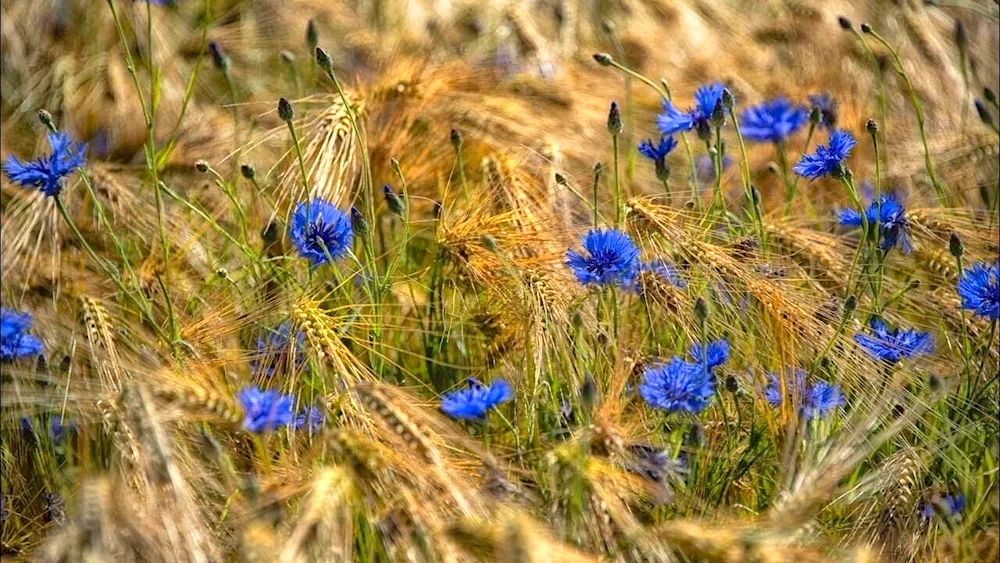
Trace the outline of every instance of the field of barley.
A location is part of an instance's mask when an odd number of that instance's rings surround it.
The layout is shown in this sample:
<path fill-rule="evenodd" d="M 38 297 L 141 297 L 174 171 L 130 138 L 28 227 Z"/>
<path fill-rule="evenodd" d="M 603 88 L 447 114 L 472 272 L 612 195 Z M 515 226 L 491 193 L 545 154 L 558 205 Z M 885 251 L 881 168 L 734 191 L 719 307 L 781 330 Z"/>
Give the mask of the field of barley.
<path fill-rule="evenodd" d="M 0 160 L 2 561 L 77 562 L 645 562 L 996 561 L 1000 555 L 1000 165 L 1000 37 L 998 0 L 0 0 Z"/>

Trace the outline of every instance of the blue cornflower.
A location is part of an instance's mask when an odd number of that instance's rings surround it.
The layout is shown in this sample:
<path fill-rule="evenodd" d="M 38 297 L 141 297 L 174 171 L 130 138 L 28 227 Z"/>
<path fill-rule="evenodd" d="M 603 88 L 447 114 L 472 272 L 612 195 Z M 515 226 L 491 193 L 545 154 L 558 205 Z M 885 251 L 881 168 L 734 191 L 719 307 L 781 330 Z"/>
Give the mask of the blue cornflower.
<path fill-rule="evenodd" d="M 814 154 L 804 154 L 799 161 L 793 168 L 794 172 L 801 176 L 812 179 L 816 179 L 826 175 L 830 175 L 840 179 L 844 173 L 844 164 L 856 142 L 850 133 L 842 130 L 832 130 L 828 145 L 818 145 Z"/>
<path fill-rule="evenodd" d="M 0 308 L 0 361 L 7 362 L 22 358 L 36 356 L 43 353 L 43 345 L 40 339 L 27 333 L 32 324 L 32 314 L 14 311 L 4 308 Z"/>
<path fill-rule="evenodd" d="M 817 380 L 812 386 L 805 383 L 806 373 L 800 369 L 796 369 L 794 380 L 787 382 L 789 395 L 801 394 L 799 413 L 808 419 L 815 418 L 823 418 L 845 402 L 843 393 L 839 385 L 835 384 L 832 385 L 823 380 Z M 765 398 L 774 407 L 778 407 L 785 401 L 780 391 L 780 383 L 776 374 L 769 374 L 769 384 L 765 391 Z"/>
<path fill-rule="evenodd" d="M 715 162 L 711 156 L 707 154 L 701 154 L 696 160 L 696 177 L 699 182 L 705 184 L 712 181 L 716 178 Z M 722 167 L 723 173 L 732 164 L 733 160 L 728 154 L 723 154 Z"/>
<path fill-rule="evenodd" d="M 729 356 L 729 342 L 725 339 L 721 339 L 717 341 L 709 342 L 707 346 L 707 352 L 704 358 L 702 356 L 702 347 L 701 343 L 697 343 L 693 344 L 689 352 L 694 363 L 700 366 L 703 366 L 710 372 L 727 361 Z"/>
<path fill-rule="evenodd" d="M 303 353 L 305 346 L 305 336 L 300 330 L 295 330 L 294 345 L 291 338 L 292 327 L 290 321 L 285 321 L 276 327 L 268 330 L 264 336 L 256 339 L 255 346 L 255 357 L 249 362 L 253 372 L 261 372 L 271 377 L 279 367 L 286 365 L 290 354 L 296 368 L 301 367 L 307 359 Z"/>
<path fill-rule="evenodd" d="M 882 319 L 873 318 L 870 322 L 872 336 L 858 334 L 854 336 L 855 341 L 872 357 L 894 364 L 903 359 L 910 358 L 929 353 L 933 350 L 933 340 L 930 334 L 925 332 L 918 332 L 913 329 L 901 331 L 897 328 L 890 330 Z"/>
<path fill-rule="evenodd" d="M 65 423 L 65 422 L 61 414 L 56 413 L 51 416 L 49 427 L 49 434 L 54 444 L 60 444 L 68 432 L 75 432 L 76 426 L 73 422 Z"/>
<path fill-rule="evenodd" d="M 324 424 L 324 416 L 322 411 L 316 406 L 305 407 L 296 418 L 293 425 L 293 429 L 308 429 L 309 432 L 316 432 Z"/>
<path fill-rule="evenodd" d="M 652 140 L 645 140 L 639 143 L 638 150 L 642 155 L 654 161 L 662 161 L 676 146 L 676 141 L 672 136 L 662 135 L 657 145 L 654 145 Z"/>
<path fill-rule="evenodd" d="M 838 116 L 837 107 L 837 103 L 831 95 L 827 93 L 807 96 L 812 107 L 819 109 L 820 113 L 820 125 L 827 129 L 832 131 L 836 126 Z"/>
<path fill-rule="evenodd" d="M 977 263 L 965 270 L 957 285 L 958 291 L 961 298 L 961 307 L 972 311 L 976 315 L 996 321 L 1000 315 L 1000 261 L 996 261 L 992 267 L 988 266 L 984 263 Z"/>
<path fill-rule="evenodd" d="M 666 163 L 666 156 L 676 147 L 676 142 L 672 136 L 661 135 L 658 145 L 654 145 L 652 140 L 646 140 L 639 143 L 638 150 L 642 155 L 652 160 L 654 164 L 657 178 L 663 181 L 668 179 L 670 171 L 669 167 Z"/>
<path fill-rule="evenodd" d="M 799 129 L 807 122 L 809 117 L 807 109 L 803 106 L 793 104 L 784 97 L 779 97 L 742 111 L 740 126 L 742 136 L 751 141 L 780 143 Z"/>
<path fill-rule="evenodd" d="M 904 207 L 896 198 L 894 194 L 882 196 L 880 207 L 877 202 L 872 202 L 865 212 L 869 224 L 879 224 L 881 240 L 878 248 L 887 251 L 899 244 L 901 251 L 905 254 L 909 254 L 912 249 L 908 231 L 909 227 Z M 852 208 L 842 209 L 839 215 L 839 221 L 841 225 L 857 227 L 862 226 L 862 219 L 859 211 Z"/>
<path fill-rule="evenodd" d="M 281 394 L 273 390 L 263 391 L 254 385 L 245 388 L 237 393 L 236 398 L 244 410 L 245 416 L 242 426 L 248 431 L 254 433 L 261 433 L 277 429 L 283 426 L 293 425 L 296 421 L 296 415 L 294 407 L 294 398 L 290 395 Z"/>
<path fill-rule="evenodd" d="M 497 380 L 488 386 L 474 378 L 470 377 L 466 381 L 467 387 L 444 394 L 440 407 L 442 411 L 453 418 L 475 420 L 484 418 L 489 410 L 502 403 L 511 400 L 514 392 L 505 380 Z"/>
<path fill-rule="evenodd" d="M 656 408 L 660 408 L 672 412 L 688 412 L 694 414 L 700 413 L 707 405 L 714 392 L 714 386 L 711 376 L 698 365 L 689 363 L 676 356 L 666 364 L 645 369 L 639 390 L 640 394 L 647 403 Z"/>
<path fill-rule="evenodd" d="M 586 285 L 628 285 L 636 275 L 639 266 L 638 249 L 628 235 L 616 229 L 592 229 L 580 240 L 586 252 L 586 256 L 574 250 L 568 250 L 566 263 L 574 273 L 580 283 Z"/>
<path fill-rule="evenodd" d="M 63 181 L 65 177 L 84 165 L 86 145 L 82 143 L 75 144 L 67 134 L 62 132 L 49 133 L 47 138 L 52 150 L 52 155 L 41 157 L 33 161 L 24 162 L 9 154 L 3 165 L 3 170 L 11 181 L 26 188 L 37 188 L 47 196 L 55 196 L 59 194 L 63 186 Z"/>
<path fill-rule="evenodd" d="M 960 516 L 965 504 L 965 498 L 961 493 L 956 495 L 946 495 L 942 498 L 930 503 L 925 503 L 920 512 L 921 518 L 925 521 L 929 521 L 935 514 L 939 514 L 945 518 L 950 519 L 956 519 Z"/>
<path fill-rule="evenodd" d="M 694 94 L 695 106 L 684 113 L 679 110 L 668 100 L 663 101 L 664 113 L 657 115 L 656 124 L 663 135 L 670 135 L 695 129 L 704 137 L 710 130 L 710 120 L 713 112 L 717 105 L 721 103 L 724 85 L 717 83 L 699 87 Z"/>
<path fill-rule="evenodd" d="M 665 279 L 674 286 L 680 289 L 685 289 L 688 283 L 682 278 L 674 265 L 661 259 L 655 259 L 641 266 L 641 270 L 651 272 Z"/>
<path fill-rule="evenodd" d="M 291 222 L 290 236 L 293 243 L 301 255 L 309 260 L 313 266 L 318 266 L 330 260 L 336 260 L 347 254 L 353 241 L 353 233 L 350 218 L 331 203 L 320 198 L 316 198 L 309 202 L 299 202 L 295 208 Z"/>

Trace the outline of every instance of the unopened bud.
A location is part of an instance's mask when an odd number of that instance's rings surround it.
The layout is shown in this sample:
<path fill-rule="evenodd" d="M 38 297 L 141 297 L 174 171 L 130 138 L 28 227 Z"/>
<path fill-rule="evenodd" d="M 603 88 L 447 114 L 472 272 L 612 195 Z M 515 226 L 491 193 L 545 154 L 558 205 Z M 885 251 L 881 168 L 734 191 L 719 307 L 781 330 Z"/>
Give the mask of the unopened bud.
<path fill-rule="evenodd" d="M 602 66 L 611 66 L 613 63 L 613 59 L 611 55 L 606 53 L 596 53 L 592 56 L 596 62 Z"/>
<path fill-rule="evenodd" d="M 623 129 L 619 108 L 616 102 L 611 102 L 607 123 L 607 128 L 610 133 L 615 136 L 620 135 Z"/>
<path fill-rule="evenodd" d="M 857 300 L 856 296 L 852 294 L 847 297 L 844 302 L 843 307 L 843 314 L 845 318 L 850 317 L 856 309 L 857 305 Z"/>
<path fill-rule="evenodd" d="M 949 250 L 952 256 L 956 258 L 961 258 L 964 253 L 964 245 L 961 239 L 957 233 L 952 232 L 950 235 L 949 244 Z"/>
<path fill-rule="evenodd" d="M 728 110 L 732 110 L 735 103 L 734 96 L 728 88 L 724 88 L 721 96 L 721 100 L 724 106 Z"/>
<path fill-rule="evenodd" d="M 725 123 L 725 117 L 723 101 L 721 97 L 716 103 L 712 111 L 710 119 L 713 126 L 717 128 L 721 128 Z"/>
<path fill-rule="evenodd" d="M 810 123 L 814 125 L 818 125 L 822 119 L 822 109 L 819 107 L 814 105 L 810 110 L 809 119 Z"/>
<path fill-rule="evenodd" d="M 965 26 L 961 20 L 956 20 L 954 31 L 954 39 L 960 50 L 965 51 L 968 45 L 968 38 Z"/>
<path fill-rule="evenodd" d="M 731 393 L 736 393 L 739 388 L 738 382 L 734 376 L 728 375 L 725 381 L 725 386 L 727 390 Z"/>
<path fill-rule="evenodd" d="M 310 49 L 315 49 L 319 42 L 319 34 L 317 26 L 314 19 L 310 18 L 308 21 L 306 31 L 306 42 Z"/>
<path fill-rule="evenodd" d="M 255 169 L 253 165 L 248 163 L 241 164 L 240 172 L 243 177 L 248 180 L 254 180 L 256 173 Z"/>
<path fill-rule="evenodd" d="M 988 126 L 992 127 L 994 123 L 992 115 L 989 113 L 988 109 L 982 100 L 976 99 L 974 103 L 976 109 L 979 117 L 982 122 Z"/>
<path fill-rule="evenodd" d="M 218 69 L 227 73 L 231 65 L 231 61 L 222 48 L 216 41 L 210 41 L 208 44 L 208 48 L 213 61 L 214 66 Z"/>
<path fill-rule="evenodd" d="M 314 50 L 316 62 L 319 67 L 325 71 L 332 74 L 332 60 L 329 54 L 321 47 L 316 46 Z"/>
<path fill-rule="evenodd" d="M 286 98 L 280 97 L 278 104 L 278 114 L 280 118 L 284 121 L 288 122 L 293 119 L 295 114 L 294 109 L 291 103 L 286 99 Z"/>
<path fill-rule="evenodd" d="M 356 207 L 352 207 L 350 211 L 350 217 L 352 229 L 356 235 L 363 236 L 367 234 L 368 230 L 368 224 L 361 212 Z"/>
<path fill-rule="evenodd" d="M 51 129 L 53 126 L 52 116 L 50 112 L 44 109 L 40 109 L 37 113 L 38 120 L 46 127 Z"/>
<path fill-rule="evenodd" d="M 703 298 L 699 297 L 695 301 L 693 309 L 695 318 L 701 323 L 705 322 L 708 316 L 707 304 Z"/>
<path fill-rule="evenodd" d="M 394 158 L 390 158 L 390 168 L 397 176 L 402 177 L 402 173 L 399 161 Z"/>
<path fill-rule="evenodd" d="M 878 130 L 878 126 L 877 122 L 873 119 L 869 119 L 866 123 L 866 129 L 869 134 L 873 136 L 877 134 Z"/>
<path fill-rule="evenodd" d="M 842 29 L 847 30 L 853 30 L 853 24 L 851 20 L 843 16 L 838 16 L 838 23 Z"/>
<path fill-rule="evenodd" d="M 989 86 L 983 88 L 983 98 L 988 102 L 995 105 L 998 103 L 997 95 Z"/>
<path fill-rule="evenodd" d="M 873 33 L 873 29 L 870 24 L 866 23 L 862 23 L 860 26 L 862 32 L 867 34 L 871 34 Z"/>
<path fill-rule="evenodd" d="M 199 159 L 195 163 L 195 167 L 198 172 L 205 173 L 209 171 L 209 165 L 207 161 Z"/>
<path fill-rule="evenodd" d="M 400 195 L 393 191 L 387 183 L 383 188 L 384 196 L 387 204 L 391 212 L 397 215 L 402 215 L 404 208 L 404 203 Z"/>
<path fill-rule="evenodd" d="M 558 185 L 563 186 L 567 186 L 568 182 L 566 176 L 560 172 L 556 172 L 554 176 L 555 176 L 555 180 Z"/>
<path fill-rule="evenodd" d="M 452 145 L 456 150 L 462 145 L 463 139 L 461 133 L 456 129 L 452 128 L 449 135 L 450 141 Z"/>

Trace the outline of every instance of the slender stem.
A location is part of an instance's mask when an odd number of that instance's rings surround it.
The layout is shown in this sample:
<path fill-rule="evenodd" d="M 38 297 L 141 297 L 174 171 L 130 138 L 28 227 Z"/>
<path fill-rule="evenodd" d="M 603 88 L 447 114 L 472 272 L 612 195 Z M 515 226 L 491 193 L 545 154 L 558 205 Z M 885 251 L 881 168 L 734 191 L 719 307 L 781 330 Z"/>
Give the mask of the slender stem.
<path fill-rule="evenodd" d="M 309 179 L 299 141 L 293 122 L 291 119 L 286 122 L 292 139 L 298 162 L 302 179 L 302 181 L 306 191 L 306 198 L 309 195 L 310 189 Z"/>
<path fill-rule="evenodd" d="M 935 172 L 927 140 L 925 125 L 925 118 L 922 106 L 910 79 L 903 66 L 902 61 L 897 50 L 890 46 L 888 42 L 873 30 L 869 33 L 886 48 L 892 55 L 895 70 L 903 79 L 906 86 L 910 101 L 916 116 L 919 131 L 924 151 L 925 166 L 932 184 L 937 194 L 940 204 L 946 208 L 950 205 L 947 195 Z"/>
<path fill-rule="evenodd" d="M 599 185 L 601 174 L 601 168 L 595 167 L 593 186 L 593 225 L 595 229 L 599 227 Z"/>
<path fill-rule="evenodd" d="M 617 134 L 612 134 L 614 163 L 615 208 L 615 228 L 619 228 L 622 221 L 622 207 L 621 188 L 619 156 L 619 140 Z"/>
<path fill-rule="evenodd" d="M 738 118 L 734 108 L 730 107 L 729 112 L 730 118 L 732 119 L 737 137 L 741 155 L 741 172 L 745 194 L 749 205 L 751 206 L 751 215 L 757 227 L 762 250 L 766 250 L 767 245 L 766 238 L 766 232 L 764 228 L 762 213 L 758 199 L 754 197 L 752 190 L 751 177 L 745 143 L 741 131 Z"/>
<path fill-rule="evenodd" d="M 848 275 L 847 288 L 850 293 L 855 269 L 858 263 L 861 254 L 867 243 L 869 230 L 869 224 L 866 211 L 863 207 L 860 199 L 857 194 L 853 180 L 848 170 L 840 180 L 846 188 L 849 196 L 855 208 L 859 210 L 862 226 L 862 235 L 854 255 Z"/>

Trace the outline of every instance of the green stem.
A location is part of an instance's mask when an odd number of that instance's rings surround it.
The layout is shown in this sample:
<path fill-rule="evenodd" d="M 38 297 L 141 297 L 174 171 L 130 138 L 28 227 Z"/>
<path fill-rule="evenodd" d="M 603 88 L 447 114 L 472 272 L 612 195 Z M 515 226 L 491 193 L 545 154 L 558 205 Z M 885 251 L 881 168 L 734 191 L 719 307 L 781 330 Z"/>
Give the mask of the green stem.
<path fill-rule="evenodd" d="M 614 175 L 615 197 L 615 220 L 614 225 L 616 229 L 620 227 L 622 220 L 622 211 L 621 188 L 619 165 L 619 144 L 618 135 L 612 134 L 614 161 Z"/>

